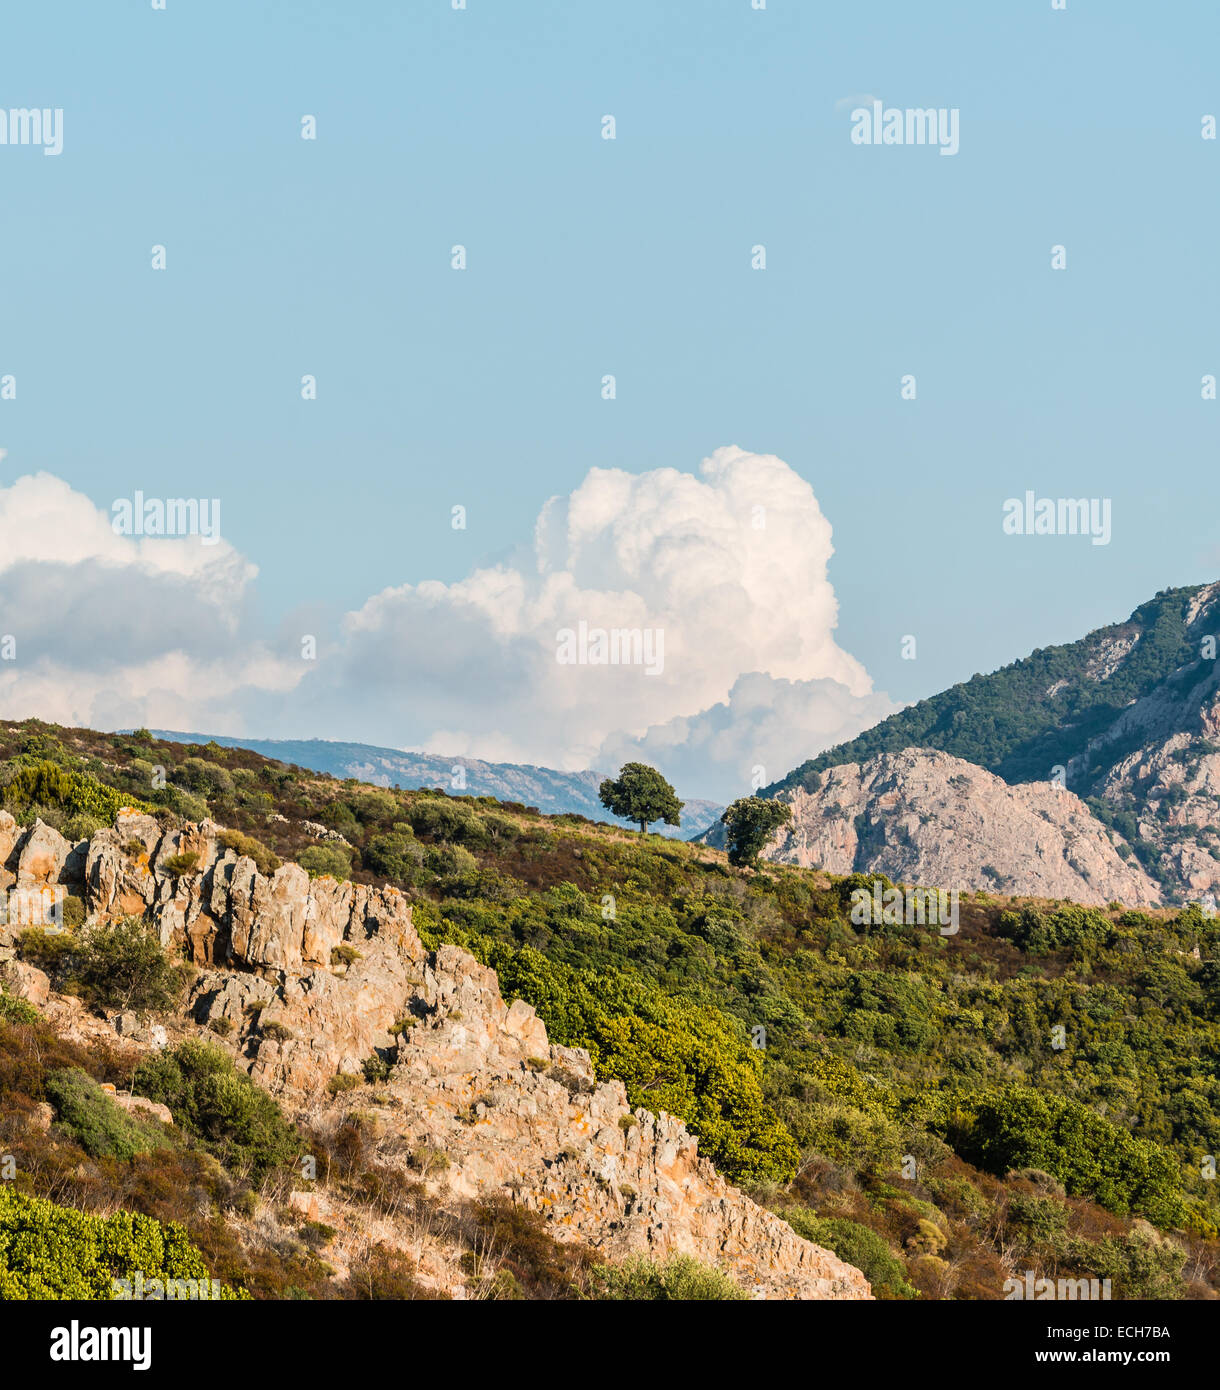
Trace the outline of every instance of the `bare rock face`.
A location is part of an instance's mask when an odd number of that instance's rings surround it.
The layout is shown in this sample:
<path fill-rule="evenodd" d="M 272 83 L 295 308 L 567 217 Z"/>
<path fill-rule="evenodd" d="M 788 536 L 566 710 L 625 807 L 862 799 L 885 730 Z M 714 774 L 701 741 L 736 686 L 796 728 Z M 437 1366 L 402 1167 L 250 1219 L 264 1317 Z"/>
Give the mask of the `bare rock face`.
<path fill-rule="evenodd" d="M 1192 684 L 1172 692 L 1162 688 L 1128 708 L 1114 727 L 1112 739 L 1091 747 L 1088 757 L 1105 759 L 1110 741 L 1139 742 L 1137 747 L 1114 763 L 1099 783 L 1097 793 L 1117 809 L 1136 815 L 1139 836 L 1159 852 L 1162 877 L 1186 900 L 1205 900 L 1214 908 L 1220 895 L 1220 831 L 1220 663 L 1214 663 Z"/>
<path fill-rule="evenodd" d="M 125 1111 L 139 1118 L 156 1120 L 165 1124 L 173 1124 L 172 1114 L 167 1106 L 144 1097 L 117 1092 L 112 1097 L 115 1103 Z"/>
<path fill-rule="evenodd" d="M 948 890 L 987 890 L 1100 904 L 1116 900 L 1133 907 L 1156 905 L 1161 899 L 1159 888 L 1136 864 L 1122 859 L 1109 832 L 1076 795 L 1049 782 L 1010 785 L 978 766 L 934 750 L 910 749 L 828 769 L 816 792 L 785 792 L 779 797 L 792 805 L 792 820 L 774 835 L 764 858 L 840 874 L 876 872 L 905 883 Z"/>
<path fill-rule="evenodd" d="M 637 1252 L 659 1258 L 682 1252 L 724 1269 L 759 1298 L 871 1298 L 869 1283 L 859 1271 L 806 1240 L 722 1179 L 682 1123 L 667 1115 L 629 1109 L 621 1082 L 598 1083 L 585 1051 L 550 1045 L 543 1023 L 525 1001 L 503 1002 L 495 973 L 455 946 L 427 952 L 414 929 L 410 904 L 399 890 L 310 878 L 297 864 L 284 864 L 270 877 L 221 844 L 209 823 L 166 834 L 150 818 L 122 817 L 115 828 L 94 835 L 87 856 L 86 906 L 93 921 L 140 909 L 157 925 L 162 940 L 201 966 L 188 1006 L 196 1022 L 228 1036 L 256 1083 L 314 1113 L 330 1105 L 328 1083 L 338 1074 L 360 1076 L 365 1062 L 376 1058 L 387 1067 L 393 1119 L 414 1147 L 446 1155 L 430 1180 L 439 1194 L 468 1197 L 506 1196 L 543 1214 L 557 1239 L 581 1241 L 615 1259 Z"/>

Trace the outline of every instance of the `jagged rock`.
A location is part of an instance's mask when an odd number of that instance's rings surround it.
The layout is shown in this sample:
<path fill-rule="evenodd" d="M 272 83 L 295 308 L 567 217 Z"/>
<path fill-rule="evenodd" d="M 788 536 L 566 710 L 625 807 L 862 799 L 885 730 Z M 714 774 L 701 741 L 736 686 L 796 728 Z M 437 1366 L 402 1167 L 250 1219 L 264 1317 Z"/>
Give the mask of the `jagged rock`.
<path fill-rule="evenodd" d="M 120 816 L 116 829 L 103 829 L 92 836 L 86 858 L 85 882 L 87 910 L 90 916 L 142 915 L 152 903 L 157 890 L 157 881 L 149 866 L 147 845 L 142 852 L 134 856 L 128 853 L 127 847 L 133 840 L 143 842 L 140 836 L 127 834 L 128 827 L 123 826 L 124 817 Z"/>
<path fill-rule="evenodd" d="M 545 1028 L 526 1004 L 503 1005 L 495 973 L 455 947 L 444 946 L 429 959 L 423 989 L 430 1010 L 401 1040 L 387 1088 L 411 1117 L 411 1138 L 420 1148 L 442 1151 L 449 1161 L 433 1181 L 465 1198 L 505 1193 L 544 1216 L 557 1239 L 582 1241 L 615 1260 L 636 1252 L 660 1258 L 679 1252 L 719 1265 L 762 1297 L 867 1298 L 870 1290 L 861 1273 L 797 1236 L 786 1223 L 745 1198 L 698 1155 L 697 1141 L 676 1118 L 629 1108 L 622 1082 L 597 1083 L 586 1052 L 547 1044 Z"/>
<path fill-rule="evenodd" d="M 315 838 L 339 843 L 345 845 L 350 844 L 340 832 L 316 822 L 306 820 L 301 823 L 302 829 Z"/>

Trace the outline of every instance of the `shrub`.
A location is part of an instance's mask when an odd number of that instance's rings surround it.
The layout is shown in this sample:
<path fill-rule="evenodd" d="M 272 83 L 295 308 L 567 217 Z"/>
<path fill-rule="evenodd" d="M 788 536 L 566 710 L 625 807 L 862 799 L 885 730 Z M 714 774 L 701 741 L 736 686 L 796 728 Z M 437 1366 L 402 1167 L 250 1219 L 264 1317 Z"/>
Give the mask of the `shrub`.
<path fill-rule="evenodd" d="M 166 857 L 161 863 L 161 867 L 172 876 L 176 878 L 193 873 L 197 870 L 199 862 L 199 854 L 195 851 L 187 851 Z"/>
<path fill-rule="evenodd" d="M 191 757 L 186 759 L 181 768 L 175 775 L 175 780 L 183 783 L 190 791 L 210 799 L 232 796 L 234 786 L 233 779 L 227 768 L 198 757 Z"/>
<path fill-rule="evenodd" d="M 381 1057 L 374 1055 L 364 1060 L 362 1070 L 365 1081 L 370 1084 L 374 1084 L 385 1081 L 389 1077 L 391 1069 L 389 1064 Z"/>
<path fill-rule="evenodd" d="M 373 872 L 388 879 L 403 883 L 410 882 L 414 873 L 423 864 L 424 852 L 413 836 L 400 833 L 390 833 L 374 837 L 364 849 L 363 858 L 365 866 Z"/>
<path fill-rule="evenodd" d="M 0 1300 L 111 1300 L 114 1296 L 113 1281 L 142 1274 L 146 1284 L 154 1279 L 204 1281 L 210 1277 L 202 1256 L 178 1223 L 161 1223 L 149 1217 L 120 1210 L 106 1219 L 13 1191 L 10 1183 L 0 1183 Z M 220 1291 L 222 1300 L 242 1299 L 249 1295 L 225 1286 Z"/>
<path fill-rule="evenodd" d="M 1025 952 L 1036 955 L 1059 949 L 1095 948 L 1105 943 L 1112 931 L 1111 921 L 1099 910 L 1066 904 L 1049 915 L 1027 907 L 1018 912 L 1006 911 L 1000 915 L 999 931 Z"/>
<path fill-rule="evenodd" d="M 37 1022 L 40 1016 L 37 1009 L 27 1001 L 17 996 L 9 994 L 0 989 L 0 1021 L 12 1024 L 31 1024 Z"/>
<path fill-rule="evenodd" d="M 991 1172 L 1003 1173 L 1012 1168 L 1042 1168 L 1061 1181 L 1070 1195 L 1089 1197 L 1116 1214 L 1140 1213 L 1159 1226 L 1177 1226 L 1183 1215 L 1180 1168 L 1174 1159 L 1156 1145 L 1133 1137 L 1130 1132 L 1075 1100 L 1027 1087 L 1012 1087 L 976 1102 L 973 1123 L 959 1124 L 955 1145 L 966 1158 Z"/>
<path fill-rule="evenodd" d="M 376 824 L 391 821 L 399 812 L 399 802 L 390 792 L 382 790 L 369 790 L 358 796 L 353 798 L 350 804 L 357 820 L 364 824 Z"/>
<path fill-rule="evenodd" d="M 656 1263 L 643 1256 L 632 1257 L 620 1264 L 597 1266 L 593 1272 L 593 1297 L 606 1300 L 687 1301 L 744 1301 L 749 1295 L 726 1274 L 685 1255 L 673 1255 L 662 1263 Z"/>
<path fill-rule="evenodd" d="M 129 917 L 112 923 L 99 924 L 90 930 L 74 949 L 70 972 L 91 1000 L 105 1006 L 123 1009 L 164 1010 L 173 1006 L 183 990 L 184 972 L 172 966 L 152 929 L 138 918 Z"/>
<path fill-rule="evenodd" d="M 145 1059 L 136 1071 L 133 1086 L 142 1095 L 168 1105 L 178 1125 L 201 1140 L 229 1168 L 248 1174 L 252 1183 L 258 1186 L 273 1169 L 292 1161 L 300 1151 L 300 1139 L 274 1099 L 237 1070 L 231 1057 L 217 1046 L 191 1040 L 170 1051 L 154 1054 Z"/>
<path fill-rule="evenodd" d="M 907 1299 L 917 1297 L 917 1291 L 906 1279 L 902 1262 L 892 1254 L 884 1239 L 870 1228 L 845 1218 L 821 1218 L 808 1208 L 794 1207 L 780 1213 L 797 1234 L 831 1251 L 842 1260 L 860 1269 L 872 1286 L 874 1294 L 882 1298 Z"/>
<path fill-rule="evenodd" d="M 218 836 L 219 842 L 227 849 L 231 849 L 239 856 L 248 857 L 254 861 L 257 871 L 264 876 L 272 875 L 281 865 L 281 860 L 269 849 L 256 838 L 234 830 L 222 830 Z"/>
<path fill-rule="evenodd" d="M 332 843 L 307 846 L 298 857 L 298 863 L 304 868 L 311 878 L 327 875 L 342 882 L 350 877 L 352 862 L 351 852 L 347 847 Z"/>
<path fill-rule="evenodd" d="M 172 1143 L 158 1123 L 128 1114 L 86 1073 L 77 1069 L 63 1069 L 49 1073 L 45 1082 L 46 1096 L 56 1108 L 61 1130 L 92 1157 L 125 1160 L 157 1148 L 171 1147 Z"/>
<path fill-rule="evenodd" d="M 337 1073 L 328 1080 L 327 1091 L 332 1097 L 337 1096 L 359 1087 L 362 1083 L 362 1077 L 348 1073 Z"/>
<path fill-rule="evenodd" d="M 31 927 L 19 932 L 18 945 L 21 958 L 52 974 L 57 974 L 66 968 L 78 945 L 75 939 L 60 933 L 51 933 L 40 927 Z"/>
<path fill-rule="evenodd" d="M 330 955 L 330 965 L 335 966 L 344 966 L 348 967 L 362 959 L 361 953 L 353 946 L 348 943 L 342 943 L 332 948 Z"/>
<path fill-rule="evenodd" d="M 72 816 L 87 816 L 102 825 L 112 825 L 119 811 L 125 807 L 146 811 L 152 810 L 146 803 L 137 802 L 83 772 L 69 771 L 49 760 L 20 766 L 3 791 L 5 804 L 16 813 L 26 812 L 35 807 L 55 808 L 65 813 L 65 822 Z"/>
<path fill-rule="evenodd" d="M 416 1281 L 414 1263 L 409 1256 L 384 1244 L 377 1244 L 359 1263 L 352 1265 L 345 1289 L 345 1297 L 350 1300 L 394 1301 L 423 1300 L 444 1300 L 448 1295 L 430 1290 Z"/>
<path fill-rule="evenodd" d="M 486 840 L 486 833 L 479 817 L 467 807 L 442 797 L 429 797 L 413 802 L 404 813 L 416 834 L 424 835 L 436 840 L 471 846 L 481 846 Z"/>
<path fill-rule="evenodd" d="M 1080 1272 L 1099 1279 L 1111 1279 L 1114 1296 L 1125 1299 L 1156 1300 L 1179 1299 L 1183 1294 L 1182 1273 L 1187 1253 L 1175 1241 L 1150 1230 L 1141 1230 L 1138 1226 L 1121 1237 L 1108 1236 L 1096 1241 L 1073 1240 L 1069 1246 L 1069 1259 Z"/>
<path fill-rule="evenodd" d="M 74 931 L 83 926 L 86 916 L 86 908 L 84 900 L 80 897 L 65 893 L 62 902 L 62 925 L 66 928 Z"/>

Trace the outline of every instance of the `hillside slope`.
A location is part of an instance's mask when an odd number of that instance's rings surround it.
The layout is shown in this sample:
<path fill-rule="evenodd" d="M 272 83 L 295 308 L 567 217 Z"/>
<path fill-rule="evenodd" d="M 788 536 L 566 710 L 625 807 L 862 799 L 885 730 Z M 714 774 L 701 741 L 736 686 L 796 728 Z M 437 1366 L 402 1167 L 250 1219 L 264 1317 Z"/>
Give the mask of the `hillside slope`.
<path fill-rule="evenodd" d="M 335 1078 L 361 1083 L 368 1059 L 376 1059 L 383 1085 L 376 1111 L 409 1150 L 443 1156 L 426 1186 L 466 1199 L 508 1198 L 539 1214 L 556 1240 L 579 1242 L 604 1258 L 690 1256 L 725 1270 L 756 1298 L 868 1298 L 870 1287 L 860 1272 L 806 1240 L 719 1177 L 681 1121 L 629 1106 L 622 1081 L 598 1083 L 585 1050 L 552 1046 L 534 1009 L 519 999 L 510 1008 L 502 1001 L 495 972 L 455 945 L 428 952 L 412 926 L 412 908 L 399 888 L 373 889 L 310 876 L 298 865 L 286 862 L 266 877 L 209 822 L 167 830 L 150 815 L 127 811 L 76 850 L 41 821 L 20 833 L 8 812 L 0 812 L 0 846 L 10 845 L 3 868 L 26 891 L 64 886 L 80 891 L 90 924 L 145 914 L 162 943 L 198 967 L 186 1005 L 188 1017 L 226 1039 L 240 1067 L 271 1094 L 290 1100 L 322 1129 L 339 1129 L 351 1104 L 334 1105 Z M 17 977 L 25 994 L 44 994 L 29 967 Z"/>
<path fill-rule="evenodd" d="M 469 1297 L 524 1296 L 579 1297 L 585 1258 L 614 1260 L 613 1223 L 637 1200 L 737 1260 L 741 1250 L 799 1249 L 766 1215 L 864 1274 L 877 1298 L 1002 1298 L 1013 1268 L 1113 1281 L 1114 1298 L 1216 1296 L 1220 1197 L 1203 1171 L 1220 1144 L 1220 923 L 1196 910 L 1144 912 L 967 893 L 952 936 L 907 920 L 856 921 L 855 895 L 890 890 L 887 880 L 774 865 L 761 874 L 735 869 L 715 850 L 467 798 L 339 783 L 235 749 L 196 748 L 30 723 L 0 726 L 0 799 L 20 824 L 1 857 L 15 879 L 67 875 L 75 909 L 61 938 L 23 931 L 0 948 L 4 989 L 26 994 L 62 1037 L 29 1036 L 9 994 L 0 994 L 0 1140 L 34 1193 L 101 1211 L 123 1206 L 184 1222 L 215 1276 L 269 1298 L 293 1286 L 316 1296 L 418 1297 L 420 1288 Z M 97 1166 L 63 1137 L 72 1120 L 61 1070 L 81 1067 L 166 1107 L 190 1144 Z M 254 1072 L 298 1118 L 290 1136 L 264 1118 L 235 1150 L 232 1117 L 212 1110 Z M 132 959 L 165 984 L 130 932 L 195 973 L 173 1003 L 133 1005 Z M 759 1208 L 737 1205 L 692 1165 L 687 1139 L 670 1146 L 661 1111 L 698 1139 L 698 1155 Z M 211 1063 L 181 1048 L 211 1037 L 234 1075 L 217 1091 Z M 552 1203 L 581 1235 L 555 1242 L 539 1209 Z M 507 1206 L 469 1195 L 513 1172 Z M 709 1191 L 713 1209 L 691 1223 L 680 1194 Z M 484 1255 L 490 1231 L 503 1241 L 505 1282 Z M 656 1273 L 629 1279 L 637 1297 L 663 1296 Z M 375 1253 L 381 1242 L 415 1263 L 411 1277 Z M 318 1157 L 313 1188 L 298 1178 L 300 1154 Z M 134 1067 L 115 1046 L 169 1059 Z M 750 1220 L 721 1222 L 722 1201 Z"/>

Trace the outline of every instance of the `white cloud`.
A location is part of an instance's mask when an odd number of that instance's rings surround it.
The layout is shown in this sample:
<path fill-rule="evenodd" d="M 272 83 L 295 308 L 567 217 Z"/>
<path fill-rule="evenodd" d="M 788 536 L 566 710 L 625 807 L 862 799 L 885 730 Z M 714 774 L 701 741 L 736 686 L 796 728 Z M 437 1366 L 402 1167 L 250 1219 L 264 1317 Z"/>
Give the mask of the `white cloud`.
<path fill-rule="evenodd" d="M 741 782 L 741 763 L 785 759 L 805 730 L 859 728 L 893 708 L 874 695 L 865 669 L 833 641 L 838 607 L 827 575 L 832 533 L 809 484 L 779 458 L 726 446 L 703 461 L 698 476 L 666 468 L 640 474 L 594 468 L 572 494 L 549 500 L 537 520 L 531 562 L 476 571 L 456 584 L 424 583 L 385 590 L 347 618 L 340 648 L 319 672 L 322 709 L 341 699 L 364 739 L 574 769 L 600 765 L 609 750 L 646 736 L 661 766 L 690 763 L 661 725 L 697 717 L 725 701 L 731 721 L 747 692 L 729 696 L 743 672 L 801 684 L 798 691 L 776 688 L 769 700 L 799 719 L 788 743 L 767 732 L 764 752 L 750 755 L 747 735 L 704 740 L 707 757 L 724 759 L 685 784 L 693 793 Z M 560 665 L 556 635 L 583 622 L 590 628 L 655 630 L 664 634 L 664 670 L 651 676 L 639 665 Z"/>
<path fill-rule="evenodd" d="M 246 609 L 257 569 L 224 542 L 205 547 L 197 536 L 172 540 L 131 539 L 114 534 L 108 515 L 60 479 L 42 473 L 21 478 L 0 492 L 0 629 L 15 640 L 15 660 L 0 662 L 0 710 L 9 718 L 37 717 L 68 724 L 110 728 L 123 724 L 172 725 L 186 716 L 197 722 L 241 721 L 243 694 L 253 689 L 285 691 L 301 677 L 300 665 L 278 661 L 254 631 Z"/>
<path fill-rule="evenodd" d="M 221 733 L 359 740 L 416 750 L 579 769 L 635 755 L 657 763 L 692 797 L 748 791 L 751 767 L 766 765 L 768 779 L 892 711 L 861 665 L 834 642 L 838 606 L 827 575 L 832 533 L 809 484 L 780 459 L 727 446 L 703 461 L 696 475 L 668 468 L 633 474 L 620 469 L 593 469 L 572 493 L 546 502 L 536 523 L 532 551 L 520 562 L 476 570 L 452 585 L 429 580 L 386 589 L 347 615 L 313 664 L 272 642 L 251 614 L 255 567 L 226 543 L 120 537 L 92 501 L 49 474 L 21 479 L 0 494 L 0 627 L 18 636 L 18 662 L 0 664 L 0 713 L 105 727 L 141 724 Z M 638 665 L 560 664 L 556 636 L 583 623 L 590 629 L 633 629 L 663 635 L 663 662 L 655 675 Z"/>

